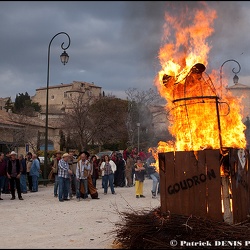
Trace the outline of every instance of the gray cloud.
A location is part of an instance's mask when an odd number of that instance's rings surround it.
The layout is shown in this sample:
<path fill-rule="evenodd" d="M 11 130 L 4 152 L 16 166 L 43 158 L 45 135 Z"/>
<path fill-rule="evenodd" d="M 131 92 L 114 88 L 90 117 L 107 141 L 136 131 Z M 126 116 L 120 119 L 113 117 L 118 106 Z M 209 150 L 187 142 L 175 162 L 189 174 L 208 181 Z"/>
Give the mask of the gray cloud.
<path fill-rule="evenodd" d="M 68 43 L 67 37 L 63 35 L 56 37 L 51 44 L 50 65 L 50 85 L 62 83 L 69 83 L 75 80 L 93 82 L 97 85 L 102 87 L 105 92 L 115 94 L 119 97 L 125 97 L 124 91 L 130 87 L 135 87 L 139 89 L 148 89 L 154 86 L 154 79 L 160 68 L 158 57 L 158 53 L 162 40 L 165 10 L 169 10 L 179 16 L 181 10 L 187 5 L 190 11 L 202 8 L 202 3 L 195 1 L 89 1 L 36 1 L 32 2 L 20 1 L 2 2 L 0 4 L 0 49 L 1 53 L 0 70 L 1 97 L 12 96 L 14 99 L 16 94 L 26 92 L 34 96 L 36 88 L 45 87 L 47 78 L 47 56 L 49 43 L 53 36 L 62 31 L 69 33 L 71 40 L 71 44 L 67 51 L 70 57 L 69 63 L 65 66 L 61 64 L 59 57 L 62 52 L 61 47 L 62 42 Z M 206 3 L 212 8 L 216 9 L 218 17 L 214 22 L 215 32 L 209 39 L 212 46 L 208 69 L 219 69 L 224 61 L 232 58 L 238 61 L 242 67 L 239 77 L 245 80 L 249 75 L 249 68 L 248 64 L 249 58 L 249 20 L 248 15 L 250 3 L 238 1 L 210 1 Z M 230 64 L 225 70 L 231 70 Z"/>

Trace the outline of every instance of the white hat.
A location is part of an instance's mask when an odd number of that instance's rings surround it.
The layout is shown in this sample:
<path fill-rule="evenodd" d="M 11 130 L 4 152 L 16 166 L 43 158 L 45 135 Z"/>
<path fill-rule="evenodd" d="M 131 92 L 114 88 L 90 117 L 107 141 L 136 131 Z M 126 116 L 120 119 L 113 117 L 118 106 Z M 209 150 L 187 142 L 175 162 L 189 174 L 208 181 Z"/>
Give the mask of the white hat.
<path fill-rule="evenodd" d="M 18 154 L 14 151 L 13 150 L 10 154 L 10 156 L 12 155 L 16 155 Z"/>
<path fill-rule="evenodd" d="M 69 156 L 69 154 L 68 153 L 64 153 L 62 156 L 63 158 Z"/>

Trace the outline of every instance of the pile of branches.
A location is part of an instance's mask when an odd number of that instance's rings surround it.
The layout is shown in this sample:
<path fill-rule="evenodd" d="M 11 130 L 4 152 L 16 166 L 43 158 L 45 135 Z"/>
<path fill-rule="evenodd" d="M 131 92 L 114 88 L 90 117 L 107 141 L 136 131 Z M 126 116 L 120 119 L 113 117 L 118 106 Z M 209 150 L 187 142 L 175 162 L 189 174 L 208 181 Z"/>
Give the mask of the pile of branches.
<path fill-rule="evenodd" d="M 223 246 L 220 246 L 220 249 L 245 248 L 249 248 L 249 246 L 244 246 L 245 241 L 250 241 L 250 220 L 245 221 L 237 224 L 230 224 L 192 216 L 186 216 L 167 213 L 169 214 L 162 215 L 159 207 L 150 211 L 128 212 L 124 212 L 120 213 L 122 220 L 116 224 L 116 230 L 112 233 L 116 234 L 113 248 L 120 249 L 175 249 L 194 248 L 194 246 L 184 246 L 180 241 L 193 242 L 209 242 L 213 245 L 216 242 L 223 241 Z M 209 244 L 206 246 L 195 245 L 198 249 L 203 248 L 207 248 L 214 249 Z M 242 242 L 242 246 L 235 247 L 229 244 L 241 244 L 238 242 Z M 230 241 L 228 245 L 226 241 Z"/>

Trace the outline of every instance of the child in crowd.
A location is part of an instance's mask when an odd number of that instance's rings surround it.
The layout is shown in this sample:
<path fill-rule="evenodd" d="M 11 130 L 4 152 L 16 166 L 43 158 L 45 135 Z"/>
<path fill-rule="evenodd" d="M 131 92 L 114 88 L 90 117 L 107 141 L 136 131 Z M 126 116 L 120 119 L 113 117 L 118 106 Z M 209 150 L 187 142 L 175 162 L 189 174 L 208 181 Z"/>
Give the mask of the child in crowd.
<path fill-rule="evenodd" d="M 143 194 L 143 187 L 145 176 L 146 171 L 145 170 L 144 164 L 139 157 L 137 160 L 135 164 L 134 163 L 135 179 L 135 188 L 136 198 L 145 198 L 145 196 Z"/>

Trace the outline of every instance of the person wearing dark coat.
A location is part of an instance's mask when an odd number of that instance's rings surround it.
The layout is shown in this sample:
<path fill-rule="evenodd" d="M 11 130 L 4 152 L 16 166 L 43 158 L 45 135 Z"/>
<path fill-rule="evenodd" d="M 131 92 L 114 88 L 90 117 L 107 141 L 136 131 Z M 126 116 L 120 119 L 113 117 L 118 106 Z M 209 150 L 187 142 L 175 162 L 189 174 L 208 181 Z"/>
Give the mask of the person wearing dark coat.
<path fill-rule="evenodd" d="M 122 154 L 117 154 L 117 162 L 116 160 L 117 169 L 114 175 L 114 185 L 117 187 L 124 187 L 126 183 L 125 173 L 125 169 L 126 163 L 124 159 L 123 158 Z"/>
<path fill-rule="evenodd" d="M 10 199 L 13 200 L 16 198 L 15 195 L 15 187 L 17 190 L 17 192 L 19 200 L 23 200 L 21 193 L 20 183 L 21 171 L 21 165 L 19 159 L 17 159 L 17 153 L 14 151 L 13 150 L 10 154 L 10 160 L 8 161 L 7 168 L 7 177 L 8 177 L 10 181 L 10 186 L 12 198 Z"/>

